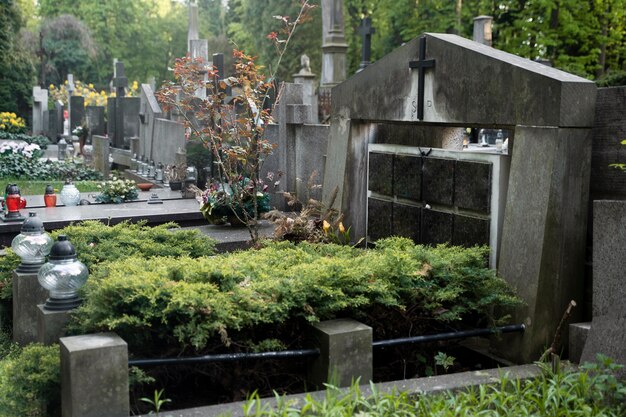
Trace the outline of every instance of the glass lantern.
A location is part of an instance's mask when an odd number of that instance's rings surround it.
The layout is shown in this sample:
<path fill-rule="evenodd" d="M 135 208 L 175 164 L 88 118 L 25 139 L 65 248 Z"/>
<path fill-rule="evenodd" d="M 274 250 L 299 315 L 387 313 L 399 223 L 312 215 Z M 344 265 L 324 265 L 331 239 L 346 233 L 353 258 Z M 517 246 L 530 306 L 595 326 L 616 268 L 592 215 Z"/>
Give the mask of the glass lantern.
<path fill-rule="evenodd" d="M 16 184 L 8 184 L 5 190 L 4 204 L 6 209 L 7 213 L 0 216 L 0 219 L 6 222 L 16 222 L 23 221 L 24 219 L 19 210 L 26 207 L 26 201 L 21 195 L 19 188 Z"/>
<path fill-rule="evenodd" d="M 64 185 L 60 193 L 60 198 L 62 203 L 66 206 L 78 206 L 80 199 L 80 192 L 76 187 L 71 181 L 67 181 Z"/>
<path fill-rule="evenodd" d="M 65 235 L 59 235 L 58 240 L 52 246 L 48 262 L 41 267 L 38 273 L 38 280 L 41 286 L 49 291 L 49 297 L 44 305 L 44 309 L 55 311 L 63 311 L 72 309 L 80 305 L 81 301 L 78 296 L 78 291 L 85 284 L 88 277 L 88 269 L 82 262 L 78 261 L 75 248 L 69 241 Z"/>
<path fill-rule="evenodd" d="M 67 144 L 66 139 L 62 138 L 58 141 L 57 145 L 58 149 L 58 153 L 57 157 L 59 161 L 64 161 L 66 157 L 67 148 Z"/>
<path fill-rule="evenodd" d="M 158 163 L 155 173 L 155 181 L 162 183 L 163 181 L 163 165 L 162 163 Z"/>
<path fill-rule="evenodd" d="M 129 168 L 131 172 L 137 172 L 137 154 L 135 153 L 133 153 L 133 155 L 130 161 L 130 166 Z"/>
<path fill-rule="evenodd" d="M 42 220 L 36 216 L 36 213 L 30 212 L 28 217 L 24 222 L 21 228 L 21 233 L 14 238 L 11 245 L 12 250 L 21 258 L 21 263 L 16 269 L 17 272 L 28 273 L 36 273 L 45 262 L 45 258 L 49 253 L 54 242 L 50 236 L 45 232 Z"/>
<path fill-rule="evenodd" d="M 52 185 L 48 184 L 45 189 L 44 198 L 44 203 L 45 207 L 56 207 L 57 197 L 55 193 L 55 191 Z"/>

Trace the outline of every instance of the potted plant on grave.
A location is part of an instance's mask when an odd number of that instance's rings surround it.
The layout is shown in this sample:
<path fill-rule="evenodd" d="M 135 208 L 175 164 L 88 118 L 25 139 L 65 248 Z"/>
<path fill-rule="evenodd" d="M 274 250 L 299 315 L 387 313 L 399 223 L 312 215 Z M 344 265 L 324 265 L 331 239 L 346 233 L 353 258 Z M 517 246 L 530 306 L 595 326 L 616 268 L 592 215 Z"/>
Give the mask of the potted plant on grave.
<path fill-rule="evenodd" d="M 97 187 L 102 191 L 96 197 L 96 202 L 120 204 L 133 200 L 138 198 L 137 186 L 135 182 L 136 181 L 112 177 L 112 179 L 101 183 Z"/>
<path fill-rule="evenodd" d="M 281 33 L 272 32 L 266 36 L 277 48 L 278 58 L 271 74 L 266 78 L 252 57 L 239 50 L 234 50 L 234 71 L 232 75 L 219 74 L 216 68 L 209 66 L 200 58 L 185 57 L 177 59 L 173 70 L 175 81 L 165 85 L 155 94 L 166 112 L 176 108 L 193 136 L 201 140 L 205 146 L 211 150 L 217 178 L 225 191 L 227 185 L 232 191 L 228 202 L 231 213 L 247 226 L 253 243 L 258 242 L 260 216 L 263 200 L 256 197 L 263 192 L 264 184 L 260 177 L 263 163 L 272 152 L 275 146 L 264 137 L 265 129 L 272 119 L 268 103 L 270 94 L 276 90 L 275 75 L 296 28 L 305 19 L 307 14 L 314 6 L 307 0 L 303 0 L 297 17 L 292 20 L 284 16 L 275 16 L 283 25 Z M 196 97 L 196 90 L 206 88 L 206 98 Z M 238 185 L 244 177 L 249 182 L 243 186 Z M 226 94 L 229 89 L 233 94 Z M 251 209 L 241 209 L 246 206 Z"/>
<path fill-rule="evenodd" d="M 252 193 L 254 186 L 249 178 L 244 178 L 232 186 L 222 183 L 217 182 L 211 183 L 204 191 L 194 186 L 196 193 L 196 197 L 201 205 L 200 211 L 208 222 L 212 224 L 223 224 L 227 221 L 233 226 L 245 224 L 240 220 L 242 219 L 253 216 L 252 212 L 255 208 L 260 213 L 265 213 L 270 210 L 269 199 L 269 195 L 266 191 L 267 185 L 254 195 Z M 234 195 L 239 194 L 239 199 Z"/>
<path fill-rule="evenodd" d="M 169 184 L 170 189 L 173 191 L 179 191 L 182 187 L 182 183 L 186 176 L 187 168 L 188 167 L 184 164 L 176 166 L 177 165 L 171 165 L 166 166 L 163 173 L 165 181 Z"/>

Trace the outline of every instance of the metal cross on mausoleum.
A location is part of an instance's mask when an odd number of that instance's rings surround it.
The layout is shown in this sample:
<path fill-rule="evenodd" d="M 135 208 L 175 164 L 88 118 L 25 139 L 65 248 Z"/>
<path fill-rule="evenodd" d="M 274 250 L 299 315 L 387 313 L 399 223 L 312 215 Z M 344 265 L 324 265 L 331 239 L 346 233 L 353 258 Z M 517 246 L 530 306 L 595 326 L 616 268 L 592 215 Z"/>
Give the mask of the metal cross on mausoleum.
<path fill-rule="evenodd" d="M 370 64 L 371 52 L 371 36 L 375 33 L 375 29 L 371 23 L 371 19 L 369 16 L 363 19 L 362 19 L 358 29 L 358 33 L 362 36 L 362 59 L 358 72 L 362 70 Z"/>
<path fill-rule="evenodd" d="M 426 45 L 426 37 L 424 36 L 419 39 L 419 56 L 417 61 L 410 61 L 408 66 L 412 69 L 418 69 L 418 80 L 417 119 L 422 120 L 424 116 L 424 92 L 425 72 L 426 68 L 433 68 L 435 65 L 435 59 L 425 59 Z"/>

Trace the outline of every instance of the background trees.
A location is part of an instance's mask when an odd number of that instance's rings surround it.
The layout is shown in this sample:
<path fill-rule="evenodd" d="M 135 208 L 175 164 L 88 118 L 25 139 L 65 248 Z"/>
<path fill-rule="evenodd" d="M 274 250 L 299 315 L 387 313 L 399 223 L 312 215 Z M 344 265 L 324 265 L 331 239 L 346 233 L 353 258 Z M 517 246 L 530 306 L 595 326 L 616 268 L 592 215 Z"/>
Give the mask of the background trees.
<path fill-rule="evenodd" d="M 188 0 L 80 0 L 0 0 L 0 110 L 27 114 L 32 85 L 63 82 L 68 72 L 100 89 L 107 89 L 113 73 L 113 58 L 125 62 L 127 77 L 143 82 L 154 76 L 157 83 L 171 78 L 171 68 L 174 58 L 186 55 Z M 626 0 L 343 0 L 349 56 L 350 74 L 355 72 L 360 62 L 360 39 L 357 29 L 362 18 L 370 15 L 377 30 L 372 39 L 372 59 L 376 60 L 424 31 L 456 33 L 469 38 L 472 34 L 473 17 L 483 14 L 494 16 L 494 47 L 532 59 L 549 59 L 555 67 L 592 79 L 621 84 L 626 83 Z M 268 67 L 276 58 L 275 46 L 265 36 L 280 29 L 282 23 L 272 16 L 294 15 L 298 9 L 298 0 L 198 0 L 200 37 L 208 39 L 210 53 L 224 52 L 228 63 L 234 46 L 258 57 L 257 62 Z M 322 33 L 320 8 L 311 12 L 311 21 L 298 29 L 278 75 L 278 79 L 289 80 L 299 68 L 299 56 L 304 53 L 310 56 L 313 73 L 320 74 Z"/>

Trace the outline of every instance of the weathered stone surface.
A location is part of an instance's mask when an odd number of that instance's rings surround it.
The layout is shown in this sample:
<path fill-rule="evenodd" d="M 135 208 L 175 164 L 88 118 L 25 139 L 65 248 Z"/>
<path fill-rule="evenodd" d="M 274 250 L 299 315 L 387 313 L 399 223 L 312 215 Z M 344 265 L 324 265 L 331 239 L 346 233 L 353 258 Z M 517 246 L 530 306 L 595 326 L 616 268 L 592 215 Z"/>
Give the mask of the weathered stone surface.
<path fill-rule="evenodd" d="M 588 336 L 591 325 L 591 322 L 585 322 L 581 323 L 569 324 L 569 354 L 568 358 L 571 362 L 576 363 L 580 363 L 581 356 Z"/>
<path fill-rule="evenodd" d="M 425 244 L 438 244 L 452 241 L 453 233 L 453 222 L 454 218 L 453 214 L 426 209 L 422 211 L 422 219 L 421 242 Z"/>
<path fill-rule="evenodd" d="M 603 200 L 593 202 L 593 318 L 611 313 L 616 306 L 626 303 L 626 201 L 609 201 Z"/>
<path fill-rule="evenodd" d="M 65 336 L 65 328 L 70 317 L 69 315 L 70 311 L 52 311 L 44 309 L 44 304 L 37 305 L 37 342 L 46 345 L 50 345 L 58 342 L 61 337 Z"/>
<path fill-rule="evenodd" d="M 69 117 L 69 133 L 71 133 L 76 127 L 80 126 L 85 122 L 85 118 L 84 97 L 80 96 L 70 96 Z"/>
<path fill-rule="evenodd" d="M 416 242 L 420 242 L 421 236 L 421 213 L 422 209 L 418 207 L 393 203 L 393 215 L 392 234 L 398 236 L 410 238 Z"/>
<path fill-rule="evenodd" d="M 384 237 L 390 236 L 392 232 L 392 213 L 393 203 L 372 198 L 368 198 L 368 229 L 367 233 L 369 241 L 374 241 Z"/>
<path fill-rule="evenodd" d="M 468 247 L 485 245 L 489 245 L 489 238 L 490 220 L 460 215 L 454 215 L 454 229 L 451 244 Z"/>
<path fill-rule="evenodd" d="M 413 156 L 394 155 L 393 180 L 393 193 L 396 197 L 408 199 L 416 202 L 421 201 L 422 167 L 422 157 Z"/>
<path fill-rule="evenodd" d="M 154 127 L 152 145 L 150 153 L 145 155 L 156 163 L 160 162 L 166 165 L 177 165 L 176 154 L 178 149 L 185 150 L 185 129 L 183 124 L 170 120 L 158 118 L 154 120 Z"/>
<path fill-rule="evenodd" d="M 452 205 L 454 192 L 454 177 L 455 161 L 450 159 L 432 158 L 428 157 L 423 159 L 423 168 L 422 172 L 423 178 L 422 185 L 422 200 L 427 203 L 435 203 L 447 205 Z"/>
<path fill-rule="evenodd" d="M 104 106 L 86 106 L 85 111 L 85 116 L 89 131 L 89 136 L 96 135 L 103 135 L 106 133 L 105 116 L 105 110 Z"/>
<path fill-rule="evenodd" d="M 562 129 L 517 126 L 515 130 L 515 142 L 508 189 L 498 269 L 501 276 L 513 286 L 527 305 L 517 310 L 513 321 L 526 324 L 527 328 L 523 337 L 503 347 L 503 351 L 521 361 L 533 361 L 551 341 L 564 309 L 572 299 L 579 303 L 582 299 L 584 262 L 591 145 L 590 129 Z M 581 312 L 574 309 L 573 322 L 580 321 Z"/>
<path fill-rule="evenodd" d="M 426 58 L 436 60 L 435 67 L 426 71 L 424 114 L 424 121 L 451 123 L 576 127 L 592 127 L 596 90 L 594 82 L 573 75 L 472 41 L 455 35 L 426 33 Z M 419 56 L 419 38 L 415 38 L 344 82 L 333 89 L 333 113 L 344 107 L 351 119 L 374 120 L 416 121 L 417 71 L 409 68 L 408 63 Z"/>
<path fill-rule="evenodd" d="M 32 274 L 19 273 L 14 271 L 13 276 L 13 340 L 22 346 L 31 343 L 37 342 L 37 320 L 38 312 L 37 305 L 45 302 L 47 295 L 47 291 L 39 284 L 36 273 Z"/>
<path fill-rule="evenodd" d="M 623 109 L 626 108 L 626 85 L 621 87 L 599 88 L 598 92 L 593 135 L 592 167 L 591 174 L 591 188 L 590 192 L 593 199 L 626 199 L 626 175 L 620 170 L 610 166 L 610 164 L 626 162 L 626 146 L 620 145 L 620 141 L 626 137 L 626 120 Z"/>
<path fill-rule="evenodd" d="M 393 196 L 393 180 L 394 176 L 393 165 L 393 160 L 394 156 L 392 154 L 378 153 L 370 153 L 369 158 L 369 181 L 368 186 L 369 190 L 384 195 L 389 196 Z"/>
<path fill-rule="evenodd" d="M 130 412 L 129 408 L 128 363 L 128 348 L 126 342 L 114 333 L 95 334 L 60 338 L 61 356 L 61 385 L 62 417 L 127 417 Z"/>
<path fill-rule="evenodd" d="M 106 177 L 109 175 L 110 171 L 109 155 L 110 153 L 110 142 L 109 138 L 104 136 L 94 135 L 92 138 L 92 142 L 93 148 L 92 153 L 94 168 L 100 172 Z"/>
<path fill-rule="evenodd" d="M 372 328 L 352 319 L 337 319 L 314 324 L 312 337 L 314 345 L 320 349 L 320 356 L 311 363 L 309 369 L 309 382 L 315 386 L 321 387 L 325 383 L 330 383 L 338 387 L 350 386 L 353 381 L 358 379 L 362 382 L 371 381 L 373 372 L 372 363 Z"/>
<path fill-rule="evenodd" d="M 321 187 L 324 178 L 325 160 L 325 151 L 327 147 L 328 131 L 328 125 L 314 125 L 306 124 L 294 126 L 295 140 L 295 164 L 293 176 L 302 180 L 296 183 L 296 189 L 297 195 L 302 196 L 310 195 L 310 197 L 321 201 Z M 312 189 L 307 189 L 309 180 L 314 172 L 318 175 L 314 176 L 312 184 L 320 187 Z"/>
<path fill-rule="evenodd" d="M 626 305 L 622 302 L 614 307 L 608 314 L 594 317 L 587 338 L 581 357 L 581 362 L 595 362 L 598 354 L 602 354 L 609 357 L 619 364 L 625 366 L 618 373 L 622 378 L 626 377 Z"/>
<path fill-rule="evenodd" d="M 492 168 L 491 164 L 465 161 L 456 161 L 454 192 L 454 205 L 458 207 L 477 211 L 481 213 L 488 214 L 490 210 L 491 185 L 492 181 L 491 174 Z"/>

